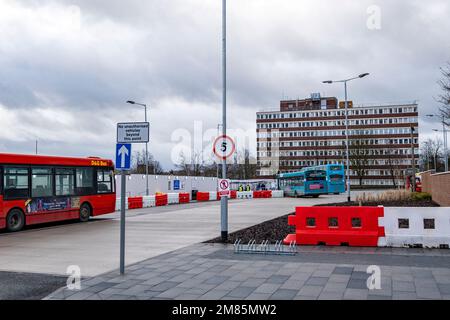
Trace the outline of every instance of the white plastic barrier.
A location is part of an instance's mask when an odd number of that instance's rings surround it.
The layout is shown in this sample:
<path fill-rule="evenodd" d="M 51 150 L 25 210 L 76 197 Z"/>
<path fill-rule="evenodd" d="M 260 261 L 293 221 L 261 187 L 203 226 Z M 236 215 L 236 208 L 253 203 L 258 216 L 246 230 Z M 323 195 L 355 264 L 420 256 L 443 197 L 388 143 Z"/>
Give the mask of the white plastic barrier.
<path fill-rule="evenodd" d="M 284 191 L 282 190 L 272 190 L 272 198 L 283 198 L 284 196 Z"/>
<path fill-rule="evenodd" d="M 245 191 L 243 192 L 237 192 L 237 199 L 252 199 L 253 197 L 253 192 L 251 191 Z"/>
<path fill-rule="evenodd" d="M 217 192 L 209 192 L 209 199 L 210 201 L 214 201 L 218 200 L 217 196 Z"/>
<path fill-rule="evenodd" d="M 168 193 L 168 204 L 178 204 L 179 202 L 179 194 L 177 193 Z"/>
<path fill-rule="evenodd" d="M 156 205 L 155 199 L 155 195 L 151 195 L 147 196 L 143 196 L 143 206 L 144 208 L 155 207 Z"/>
<path fill-rule="evenodd" d="M 121 198 L 116 198 L 116 202 L 115 209 L 116 211 L 120 211 L 121 209 Z M 126 197 L 125 200 L 125 207 L 127 211 L 128 209 L 128 197 Z"/>
<path fill-rule="evenodd" d="M 384 208 L 384 217 L 379 219 L 379 225 L 385 227 L 385 238 L 380 238 L 378 246 L 398 247 L 413 246 L 420 245 L 424 247 L 439 247 L 443 245 L 450 246 L 450 208 L 439 207 L 419 208 L 390 208 Z"/>

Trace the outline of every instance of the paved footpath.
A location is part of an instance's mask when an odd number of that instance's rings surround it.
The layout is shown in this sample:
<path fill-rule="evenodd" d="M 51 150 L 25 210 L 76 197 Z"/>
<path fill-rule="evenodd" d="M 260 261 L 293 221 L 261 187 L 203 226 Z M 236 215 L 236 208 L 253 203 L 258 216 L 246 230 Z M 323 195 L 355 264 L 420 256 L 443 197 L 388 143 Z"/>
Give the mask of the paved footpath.
<path fill-rule="evenodd" d="M 267 300 L 301 300 L 324 299 L 328 300 L 355 299 L 361 300 L 372 299 L 409 299 L 450 299 L 450 250 L 332 247 L 299 247 L 297 256 L 283 256 L 234 254 L 233 246 L 217 244 L 197 244 L 146 260 L 127 267 L 125 276 L 120 276 L 117 271 L 111 272 L 82 281 L 82 290 L 72 291 L 62 287 L 45 299 L 95 300 L 150 299 L 249 300 L 256 299 Z M 369 290 L 366 283 L 369 276 L 366 272 L 369 265 L 378 265 L 381 269 L 381 290 Z"/>

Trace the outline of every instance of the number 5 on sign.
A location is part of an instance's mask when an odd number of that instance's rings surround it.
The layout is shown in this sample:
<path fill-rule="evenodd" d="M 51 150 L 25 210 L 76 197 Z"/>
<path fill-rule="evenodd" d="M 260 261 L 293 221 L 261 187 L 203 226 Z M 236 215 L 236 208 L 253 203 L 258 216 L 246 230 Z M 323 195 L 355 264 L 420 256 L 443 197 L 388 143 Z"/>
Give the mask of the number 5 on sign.
<path fill-rule="evenodd" d="M 216 156 L 221 160 L 225 160 L 230 157 L 234 154 L 236 148 L 235 143 L 230 137 L 225 135 L 226 136 L 221 136 L 216 139 L 213 146 L 213 151 Z"/>

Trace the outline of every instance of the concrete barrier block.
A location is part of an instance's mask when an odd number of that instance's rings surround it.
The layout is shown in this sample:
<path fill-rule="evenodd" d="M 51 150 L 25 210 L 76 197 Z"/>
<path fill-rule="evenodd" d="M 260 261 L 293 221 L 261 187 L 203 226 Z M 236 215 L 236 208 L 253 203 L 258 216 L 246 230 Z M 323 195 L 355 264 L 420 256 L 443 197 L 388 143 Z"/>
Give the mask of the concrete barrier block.
<path fill-rule="evenodd" d="M 168 196 L 168 204 L 178 204 L 179 202 L 179 194 L 177 193 L 169 193 Z"/>
<path fill-rule="evenodd" d="M 209 192 L 209 200 L 212 201 L 216 201 L 218 200 L 217 193 L 216 191 L 212 191 L 214 192 Z"/>
<path fill-rule="evenodd" d="M 120 198 L 116 198 L 116 204 L 115 209 L 116 211 L 120 211 L 121 207 L 121 198 L 119 197 Z M 128 197 L 126 197 L 125 202 L 125 207 L 127 211 L 128 209 Z"/>
<path fill-rule="evenodd" d="M 284 191 L 282 190 L 273 190 L 272 193 L 272 198 L 283 198 L 284 196 Z"/>
<path fill-rule="evenodd" d="M 156 206 L 155 199 L 155 195 L 151 195 L 149 196 L 144 196 L 143 199 L 143 207 L 145 208 L 154 207 Z"/>

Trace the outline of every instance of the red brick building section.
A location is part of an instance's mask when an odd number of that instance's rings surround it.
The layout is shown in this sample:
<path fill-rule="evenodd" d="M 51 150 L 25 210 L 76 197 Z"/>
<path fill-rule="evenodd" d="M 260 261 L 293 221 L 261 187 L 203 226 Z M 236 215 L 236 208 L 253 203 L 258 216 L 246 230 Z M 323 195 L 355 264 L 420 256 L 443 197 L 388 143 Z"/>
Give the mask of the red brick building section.
<path fill-rule="evenodd" d="M 450 206 L 450 172 L 441 173 L 433 174 L 432 171 L 428 171 L 421 174 L 422 182 L 422 191 L 426 192 L 431 194 L 434 201 L 442 206 Z"/>

